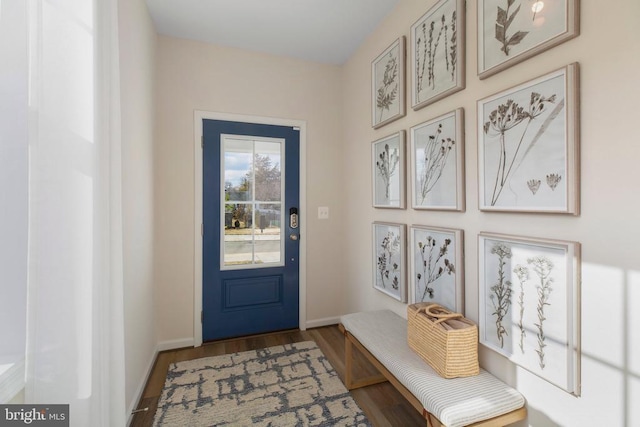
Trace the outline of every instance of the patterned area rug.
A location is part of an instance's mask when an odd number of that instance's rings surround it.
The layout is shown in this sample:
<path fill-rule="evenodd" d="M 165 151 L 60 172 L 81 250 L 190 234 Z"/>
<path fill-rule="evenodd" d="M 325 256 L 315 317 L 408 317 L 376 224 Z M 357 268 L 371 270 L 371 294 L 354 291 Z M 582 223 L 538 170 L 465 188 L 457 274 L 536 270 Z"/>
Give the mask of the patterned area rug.
<path fill-rule="evenodd" d="M 315 342 L 308 341 L 258 350 L 205 358 L 171 364 L 154 419 L 154 426 L 346 426 L 371 426 Z"/>

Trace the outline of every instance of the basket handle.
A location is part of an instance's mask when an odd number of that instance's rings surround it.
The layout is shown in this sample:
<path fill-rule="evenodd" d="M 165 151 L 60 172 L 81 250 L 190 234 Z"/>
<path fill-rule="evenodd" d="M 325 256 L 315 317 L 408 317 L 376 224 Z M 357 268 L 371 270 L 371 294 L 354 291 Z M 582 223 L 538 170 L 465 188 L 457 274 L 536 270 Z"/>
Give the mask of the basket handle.
<path fill-rule="evenodd" d="M 436 304 L 432 304 L 420 307 L 419 307 L 415 314 L 418 315 L 421 311 L 430 316 L 437 319 L 433 324 L 438 324 L 445 321 L 450 319 L 461 318 L 464 316 L 460 313 L 455 313 L 448 310 L 440 305 Z M 438 312 L 431 311 L 433 310 L 438 310 Z"/>

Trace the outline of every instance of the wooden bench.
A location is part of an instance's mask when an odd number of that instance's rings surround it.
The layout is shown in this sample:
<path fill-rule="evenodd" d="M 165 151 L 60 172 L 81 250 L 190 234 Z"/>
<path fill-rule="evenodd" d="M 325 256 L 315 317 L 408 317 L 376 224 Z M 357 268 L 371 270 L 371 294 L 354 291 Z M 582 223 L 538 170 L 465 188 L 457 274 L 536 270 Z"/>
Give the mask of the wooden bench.
<path fill-rule="evenodd" d="M 345 334 L 345 385 L 349 390 L 388 381 L 425 417 L 427 426 L 461 427 L 465 426 L 484 427 L 505 426 L 526 418 L 525 399 L 519 392 L 501 381 L 482 368 L 479 375 L 465 378 L 445 379 L 439 376 L 421 357 L 410 349 L 407 343 L 407 321 L 389 310 L 379 311 L 348 314 L 341 317 L 340 329 Z M 353 378 L 353 350 L 354 346 L 374 365 L 381 375 L 358 379 Z"/>

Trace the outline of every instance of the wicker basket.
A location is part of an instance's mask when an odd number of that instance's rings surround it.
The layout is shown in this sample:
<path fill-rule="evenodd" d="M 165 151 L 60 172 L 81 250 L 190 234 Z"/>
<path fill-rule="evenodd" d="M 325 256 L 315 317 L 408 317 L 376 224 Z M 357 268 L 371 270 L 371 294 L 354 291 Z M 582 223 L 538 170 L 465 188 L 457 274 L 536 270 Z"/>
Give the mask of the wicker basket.
<path fill-rule="evenodd" d="M 411 349 L 421 356 L 439 375 L 445 378 L 467 377 L 479 374 L 478 353 L 478 330 L 476 324 L 459 313 L 454 313 L 437 304 L 425 303 L 408 305 L 408 343 Z"/>

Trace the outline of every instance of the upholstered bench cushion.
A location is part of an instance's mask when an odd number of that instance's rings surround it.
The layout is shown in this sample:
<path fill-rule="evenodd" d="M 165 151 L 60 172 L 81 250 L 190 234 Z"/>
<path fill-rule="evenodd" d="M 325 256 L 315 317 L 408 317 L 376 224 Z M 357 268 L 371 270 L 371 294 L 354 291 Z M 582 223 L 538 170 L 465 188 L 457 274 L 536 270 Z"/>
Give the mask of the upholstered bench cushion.
<path fill-rule="evenodd" d="M 447 427 L 460 427 L 501 415 L 520 408 L 525 404 L 524 397 L 517 391 L 481 368 L 479 375 L 465 378 L 445 379 L 441 377 L 418 355 L 409 348 L 407 341 L 407 321 L 389 310 L 379 311 L 355 313 L 341 316 L 341 322 L 345 329 L 349 332 L 375 356 L 422 404 L 427 411 L 435 416 Z"/>

